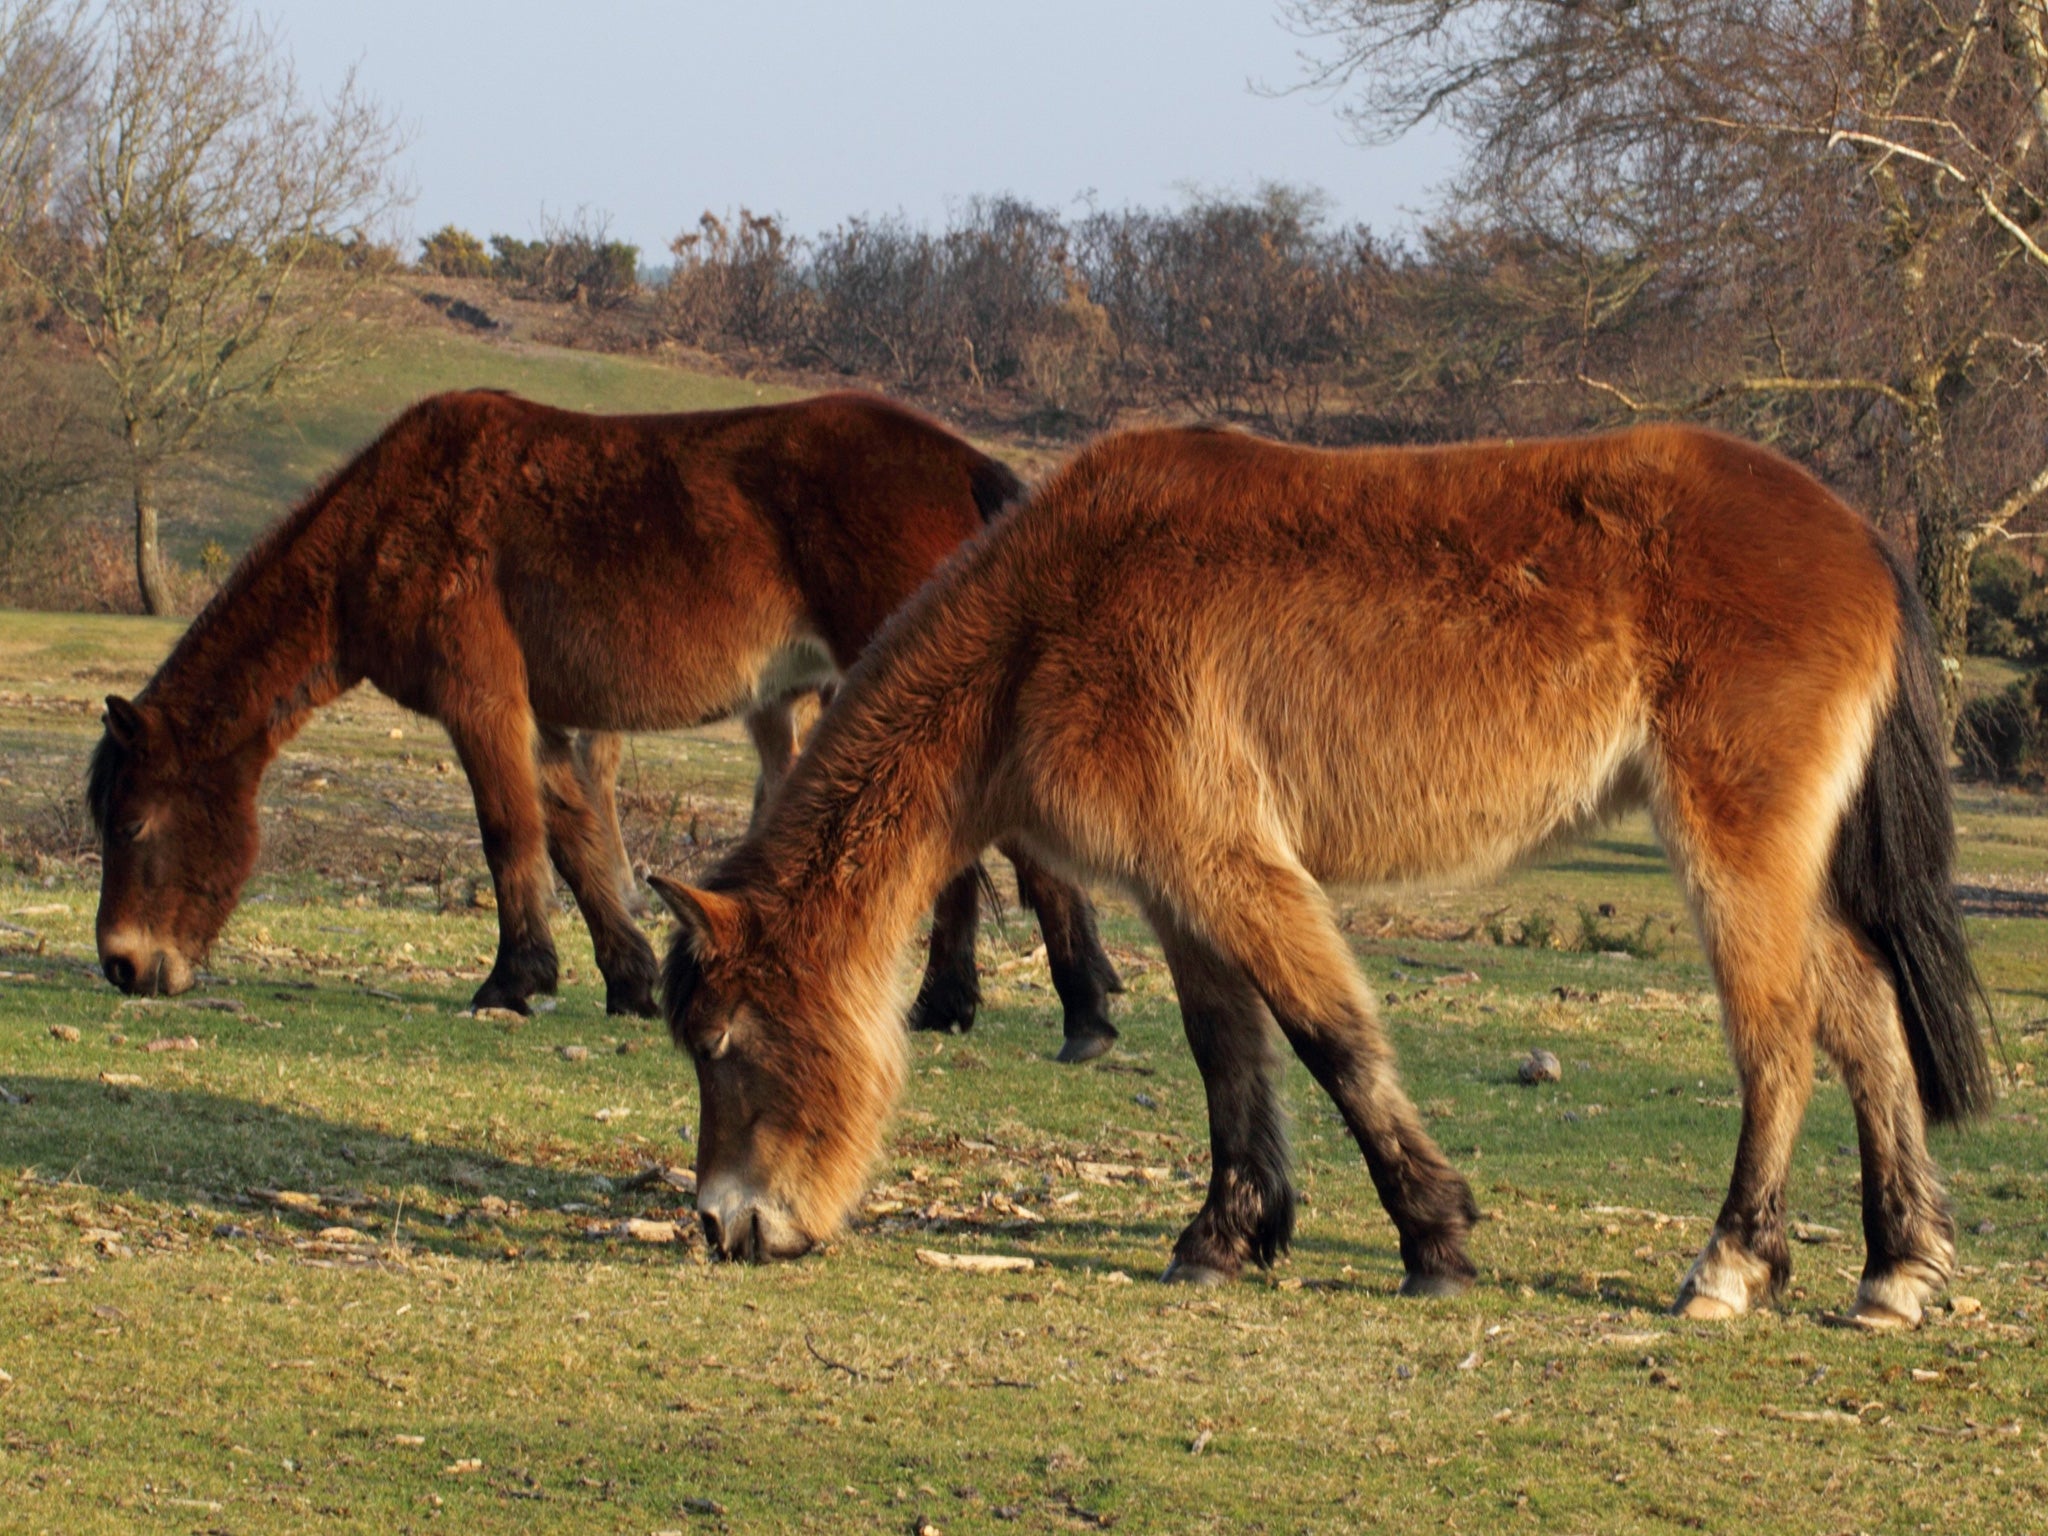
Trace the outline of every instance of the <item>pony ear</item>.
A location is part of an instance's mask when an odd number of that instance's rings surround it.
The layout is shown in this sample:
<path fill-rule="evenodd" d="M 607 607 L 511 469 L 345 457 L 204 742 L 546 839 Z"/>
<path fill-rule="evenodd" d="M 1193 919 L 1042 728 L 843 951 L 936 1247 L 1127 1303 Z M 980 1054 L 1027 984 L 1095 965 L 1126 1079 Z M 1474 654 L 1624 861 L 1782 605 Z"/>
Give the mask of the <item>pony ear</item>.
<path fill-rule="evenodd" d="M 123 748 L 132 747 L 144 733 L 145 723 L 140 711 L 127 698 L 109 694 L 105 700 L 106 709 L 105 726 L 111 737 Z"/>
<path fill-rule="evenodd" d="M 650 873 L 646 878 L 680 923 L 683 937 L 693 958 L 702 963 L 738 948 L 743 934 L 743 910 L 740 902 L 721 894 L 689 887 L 663 875 Z"/>

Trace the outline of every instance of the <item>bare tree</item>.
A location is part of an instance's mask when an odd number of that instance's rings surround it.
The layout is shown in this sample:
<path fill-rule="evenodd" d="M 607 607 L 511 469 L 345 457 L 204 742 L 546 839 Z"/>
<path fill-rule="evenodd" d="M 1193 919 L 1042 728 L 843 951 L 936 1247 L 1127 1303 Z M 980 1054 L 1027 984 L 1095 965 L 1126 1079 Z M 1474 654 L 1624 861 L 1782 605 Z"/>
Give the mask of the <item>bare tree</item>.
<path fill-rule="evenodd" d="M 1578 347 L 1552 352 L 1553 371 L 1622 413 L 1709 414 L 1744 426 L 1838 470 L 1860 471 L 1880 512 L 1891 501 L 1916 534 L 1919 576 L 1953 680 L 1965 645 L 1970 557 L 2048 493 L 2043 378 L 2048 350 L 2048 62 L 2040 0 L 1284 0 L 1283 9 L 1318 57 L 1317 82 L 1346 87 L 1350 118 L 1366 135 L 1387 136 L 1435 116 L 1463 130 L 1473 150 L 1459 201 L 1550 242 L 1608 280 L 1588 287 Z M 1605 328 L 1639 324 L 1645 305 L 1689 322 L 1662 330 L 1666 350 L 1628 380 L 1600 366 Z"/>
<path fill-rule="evenodd" d="M 77 110 L 92 64 L 86 33 L 84 0 L 8 0 L 0 5 L 0 231 L 17 236 L 25 224 L 48 217 L 55 190 L 75 168 L 80 125 Z"/>
<path fill-rule="evenodd" d="M 358 93 L 352 74 L 326 104 L 309 104 L 276 37 L 229 0 L 113 0 L 104 15 L 105 40 L 86 119 L 81 169 L 60 212 L 71 238 L 27 249 L 31 273 L 55 303 L 82 328 L 111 385 L 133 499 L 137 574 L 145 610 L 162 613 L 168 604 L 158 532 L 158 489 L 165 464 L 199 449 L 229 413 L 344 355 L 346 304 L 372 271 L 366 228 L 399 199 L 389 168 L 399 143 L 393 119 Z"/>

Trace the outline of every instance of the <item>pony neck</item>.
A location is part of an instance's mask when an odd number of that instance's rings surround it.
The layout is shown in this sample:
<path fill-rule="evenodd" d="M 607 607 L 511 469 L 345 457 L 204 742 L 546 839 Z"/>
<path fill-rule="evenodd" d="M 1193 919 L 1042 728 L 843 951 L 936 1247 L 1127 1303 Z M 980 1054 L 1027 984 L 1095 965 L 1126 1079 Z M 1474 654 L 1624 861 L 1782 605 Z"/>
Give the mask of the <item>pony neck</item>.
<path fill-rule="evenodd" d="M 908 686 L 899 669 L 879 669 L 854 681 L 833 708 L 772 800 L 760 829 L 736 853 L 713 884 L 742 887 L 766 899 L 785 958 L 818 976 L 861 977 L 886 986 L 915 925 L 946 881 L 976 855 L 985 840 L 976 775 L 986 757 L 992 726 L 988 693 L 956 674 L 942 690 Z"/>
<path fill-rule="evenodd" d="M 216 762 L 254 750 L 266 764 L 312 713 L 350 686 L 337 668 L 333 577 L 312 536 L 313 515 L 324 498 L 318 498 L 256 544 L 185 632 L 140 697 L 157 707 L 173 728 L 182 752 L 195 761 Z"/>

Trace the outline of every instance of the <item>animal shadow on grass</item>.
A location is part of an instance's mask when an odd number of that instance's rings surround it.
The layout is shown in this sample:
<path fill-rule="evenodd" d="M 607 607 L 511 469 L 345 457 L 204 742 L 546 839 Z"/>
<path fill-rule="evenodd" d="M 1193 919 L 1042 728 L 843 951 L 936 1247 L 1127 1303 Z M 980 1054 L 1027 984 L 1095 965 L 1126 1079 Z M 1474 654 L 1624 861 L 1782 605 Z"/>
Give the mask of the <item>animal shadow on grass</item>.
<path fill-rule="evenodd" d="M 195 1090 L 110 1085 L 77 1077 L 8 1077 L 7 1087 L 26 1103 L 0 1108 L 0 1168 L 116 1200 L 139 1198 L 172 1207 L 205 1207 L 218 1238 L 305 1241 L 341 1223 L 364 1230 L 366 1259 L 397 1232 L 405 1250 L 475 1259 L 515 1246 L 521 1260 L 587 1262 L 590 1230 L 605 1234 L 630 1218 L 674 1222 L 676 1241 L 654 1244 L 617 1233 L 608 1261 L 634 1254 L 653 1264 L 703 1252 L 691 1197 L 655 1179 L 635 1180 L 632 1171 L 569 1161 L 548 1166 L 497 1156 L 474 1146 L 438 1144 L 231 1096 Z M 1145 1218 L 1074 1218 L 1045 1224 L 1028 1249 L 1041 1265 L 1076 1276 L 1113 1266 L 1108 1255 L 1139 1240 L 1162 1268 L 1188 1211 Z M 849 1235 L 882 1248 L 1003 1246 L 994 1235 L 952 1225 L 936 1231 L 898 1231 L 857 1218 Z"/>
<path fill-rule="evenodd" d="M 402 1249 L 474 1258 L 485 1241 L 493 1257 L 510 1247 L 520 1259 L 588 1261 L 588 1232 L 640 1216 L 675 1222 L 674 1242 L 623 1241 L 618 1247 L 661 1263 L 702 1247 L 689 1197 L 657 1179 L 638 1180 L 589 1165 L 542 1166 L 495 1155 L 479 1148 L 438 1144 L 205 1091 L 114 1085 L 68 1077 L 15 1077 L 6 1084 L 23 1103 L 0 1108 L 0 1169 L 115 1199 L 141 1199 L 175 1207 L 207 1207 L 217 1238 L 303 1240 L 342 1224 L 362 1229 L 365 1255 L 397 1238 Z"/>

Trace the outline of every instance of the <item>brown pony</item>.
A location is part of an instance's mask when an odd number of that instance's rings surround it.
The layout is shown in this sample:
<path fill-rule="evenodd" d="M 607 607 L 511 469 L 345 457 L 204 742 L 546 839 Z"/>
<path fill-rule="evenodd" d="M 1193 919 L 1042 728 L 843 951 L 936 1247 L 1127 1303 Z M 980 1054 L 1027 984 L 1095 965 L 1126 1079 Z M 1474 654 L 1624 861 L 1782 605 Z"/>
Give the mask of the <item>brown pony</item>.
<path fill-rule="evenodd" d="M 498 901 L 500 950 L 474 1004 L 518 1009 L 556 984 L 557 962 L 546 919 L 550 854 L 591 930 L 610 1011 L 653 1013 L 654 952 L 626 909 L 632 886 L 612 800 L 621 732 L 676 728 L 744 712 L 772 784 L 794 753 L 789 700 L 849 666 L 888 614 L 1021 488 L 1008 469 L 925 419 L 879 399 L 849 394 L 726 412 L 604 418 L 480 392 L 432 397 L 409 410 L 254 548 L 134 702 L 112 697 L 88 783 L 105 859 L 96 937 L 104 973 L 127 993 L 181 992 L 232 910 L 257 852 L 256 792 L 262 772 L 312 711 L 362 680 L 446 727 L 469 777 Z M 1098 1054 L 1114 1037 L 1103 994 L 1117 985 L 1085 899 L 1017 850 L 1020 894 L 1039 915 L 1066 1016 L 1066 1058 Z M 970 872 L 943 901 L 919 1022 L 964 1029 L 974 1018 L 976 885 Z"/>
<path fill-rule="evenodd" d="M 1651 806 L 1714 967 L 1745 1108 L 1733 1179 L 1713 1233 L 1678 1294 L 1686 1315 L 1728 1318 L 1785 1283 L 1784 1180 L 1821 1045 L 1839 1063 L 1860 1129 L 1868 1261 L 1852 1316 L 1872 1326 L 1914 1323 L 1953 1271 L 1953 1228 L 1922 1132 L 1983 1107 L 1995 1093 L 1976 1011 L 1981 1000 L 1950 883 L 1953 833 L 1925 619 L 1910 586 L 1871 528 L 1797 468 L 1764 450 L 1694 429 L 1659 427 L 1582 440 L 1337 453 L 1281 447 L 1235 433 L 1153 430 L 1100 441 L 984 535 L 901 612 L 865 656 L 761 824 L 698 890 L 660 883 L 682 924 L 665 964 L 664 1005 L 675 1038 L 695 1056 L 703 1104 L 699 1207 L 711 1242 L 729 1256 L 793 1255 L 831 1233 L 857 1194 L 904 1067 L 888 997 L 893 965 L 923 903 L 990 838 L 1010 835 L 1059 866 L 1118 881 L 1135 895 L 1163 942 L 1209 1102 L 1212 1172 L 1206 1203 L 1176 1242 L 1169 1279 L 1218 1280 L 1287 1246 L 1293 1219 L 1273 1026 L 1340 1107 L 1398 1232 L 1407 1293 L 1454 1292 L 1475 1275 L 1465 1245 L 1477 1208 L 1403 1093 L 1373 1006 L 1318 882 L 1385 884 L 1491 870 L 1632 803 Z"/>

